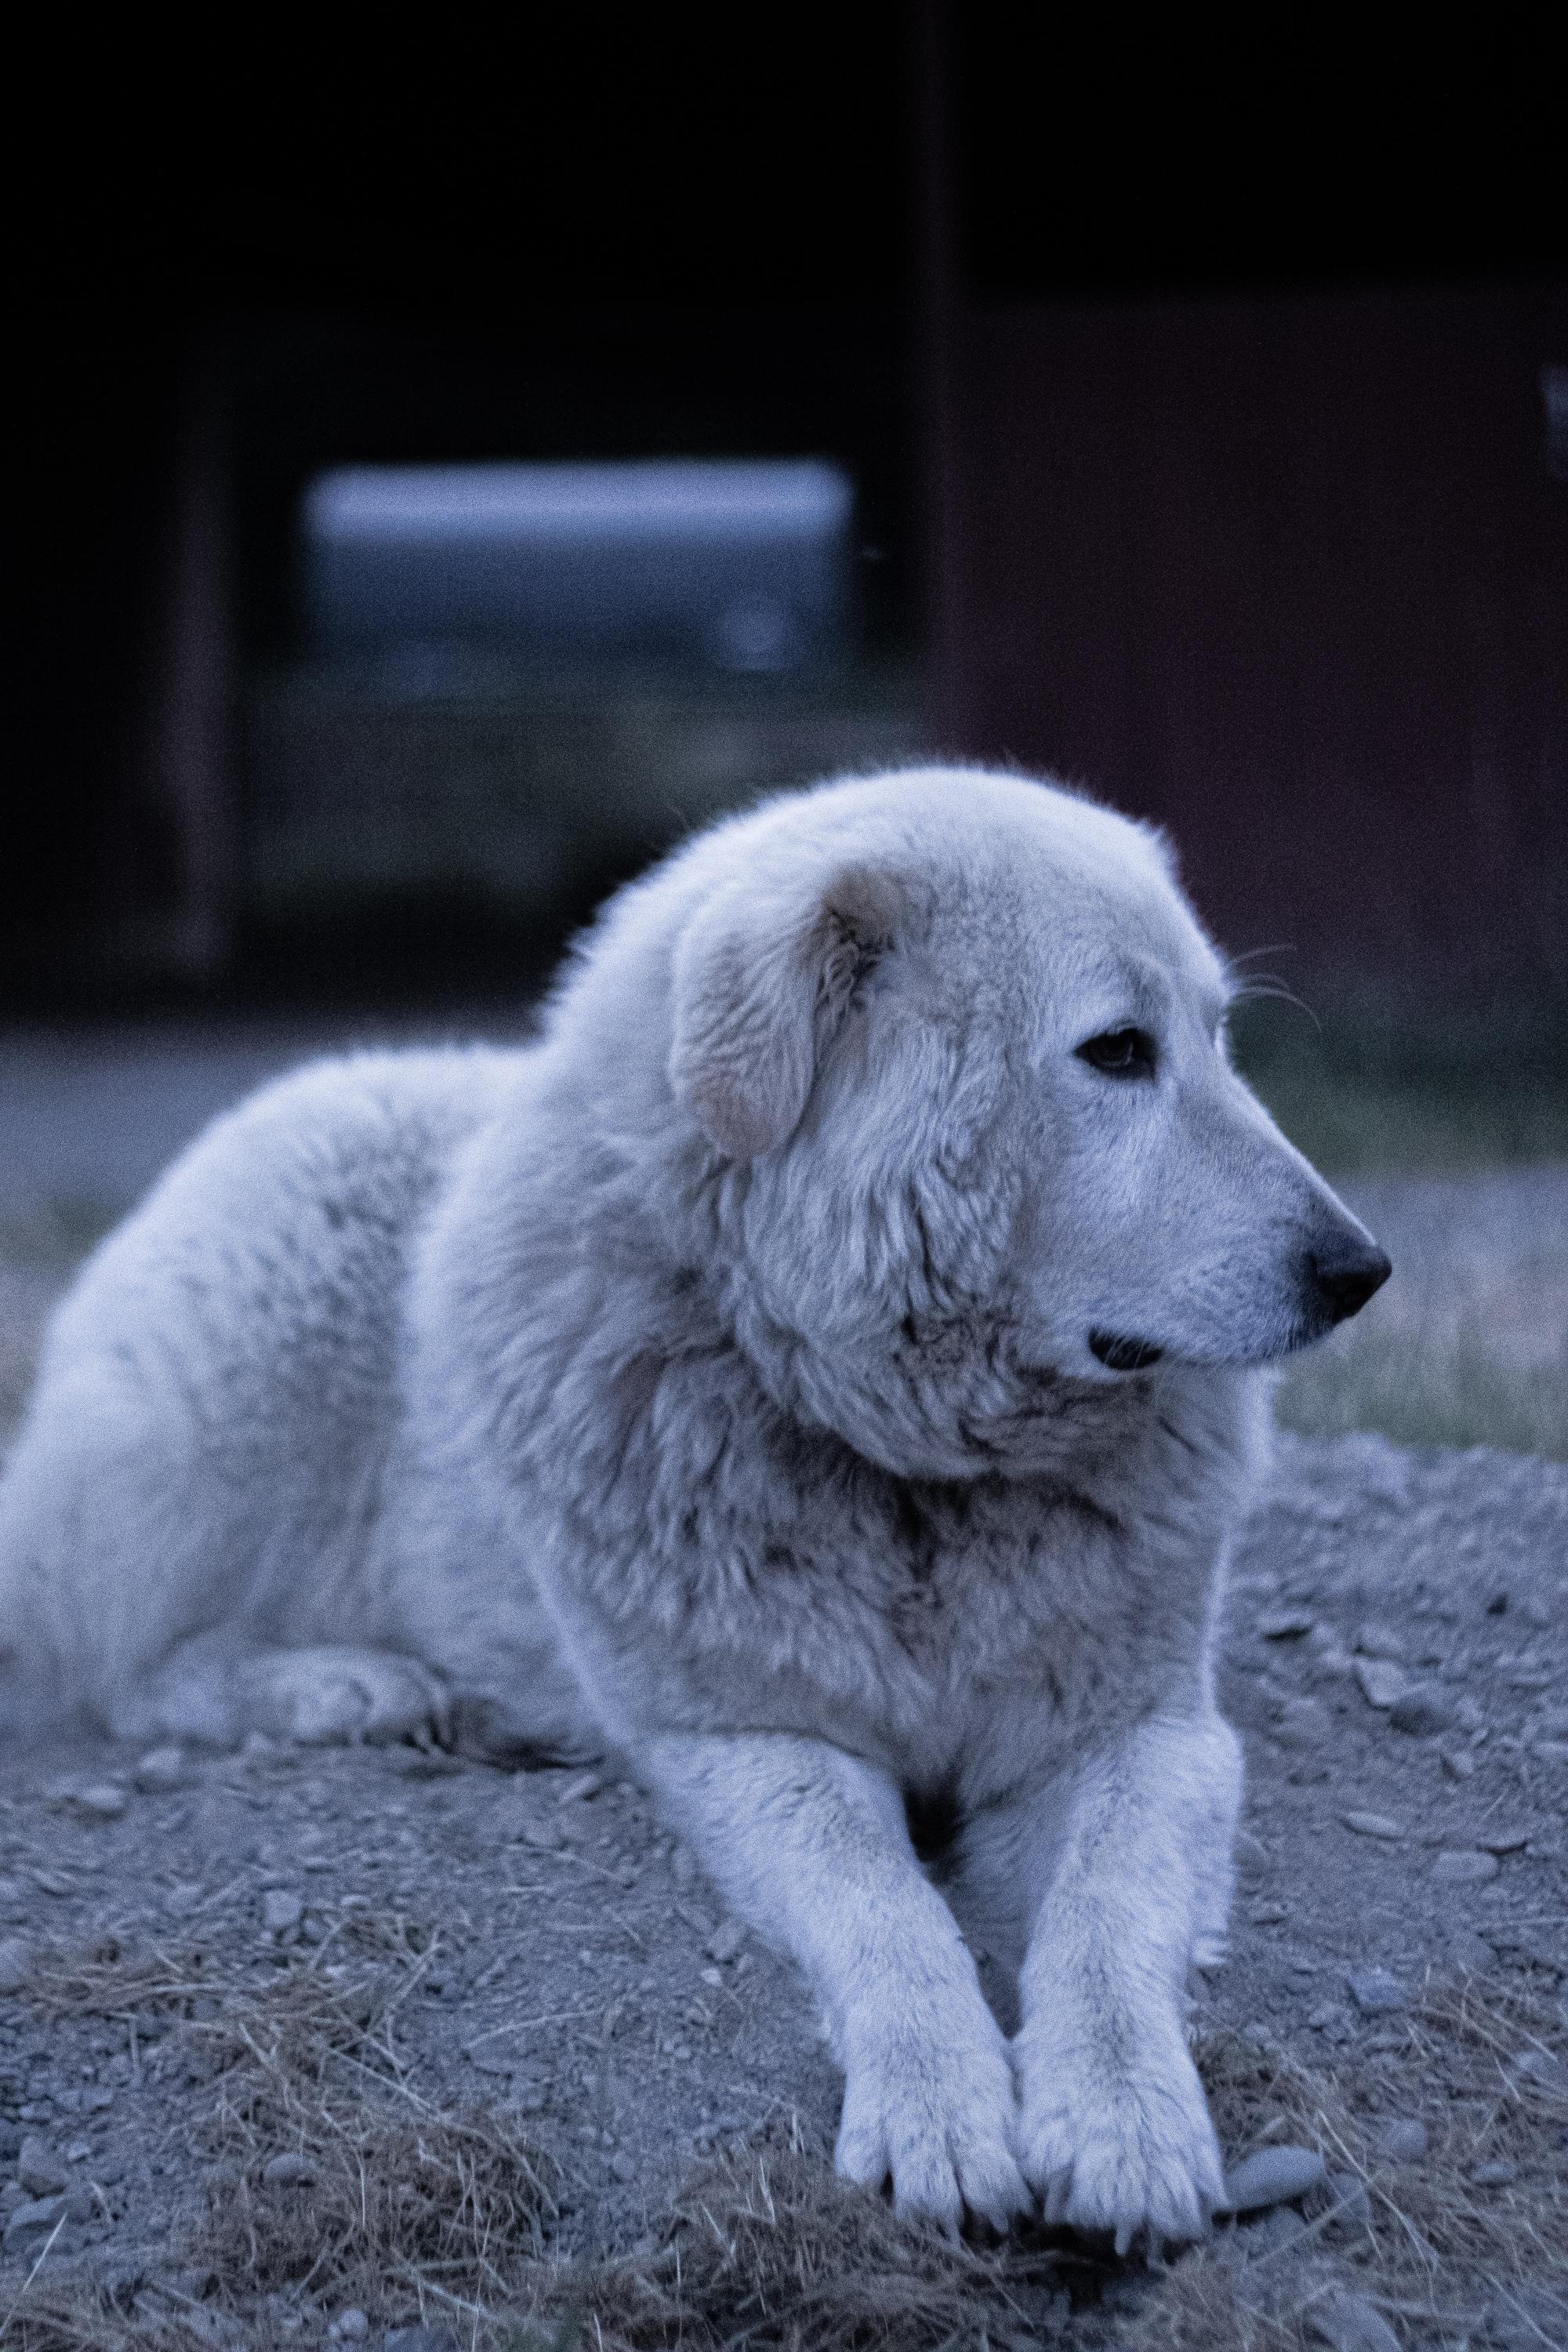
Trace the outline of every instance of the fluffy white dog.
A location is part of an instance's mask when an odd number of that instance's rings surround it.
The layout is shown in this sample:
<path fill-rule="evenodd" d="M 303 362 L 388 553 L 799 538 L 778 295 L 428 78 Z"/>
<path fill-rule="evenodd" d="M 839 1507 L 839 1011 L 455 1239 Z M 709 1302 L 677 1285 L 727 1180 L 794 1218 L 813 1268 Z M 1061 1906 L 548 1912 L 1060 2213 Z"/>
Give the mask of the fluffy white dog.
<path fill-rule="evenodd" d="M 127 1735 L 395 1737 L 427 1725 L 495 1755 L 618 1751 L 647 1781 L 733 1906 L 804 1968 L 847 2075 L 837 2162 L 916 2214 L 1007 2218 L 1029 2206 L 1127 2243 L 1197 2234 L 1223 2193 L 1217 2146 L 1183 2031 L 1185 1975 L 1223 1935 L 1240 1773 L 1237 1741 L 1215 1709 L 1211 1653 L 1226 1547 L 1260 1464 L 1265 1367 L 1364 1303 L 1388 1262 L 1272 1124 L 1226 1058 L 1226 972 L 1185 905 L 1159 838 L 1083 798 L 1012 776 L 942 769 L 835 783 L 721 824 L 614 901 L 573 961 L 531 1048 L 368 1055 L 305 1068 L 217 1121 L 95 1255 L 58 1314 L 0 1499 L 0 1618 L 13 1721 L 82 1712 Z M 1009 2045 L 909 1824 L 939 1812 L 950 1823 L 946 1885 L 1017 1974 L 1019 2029 Z"/>

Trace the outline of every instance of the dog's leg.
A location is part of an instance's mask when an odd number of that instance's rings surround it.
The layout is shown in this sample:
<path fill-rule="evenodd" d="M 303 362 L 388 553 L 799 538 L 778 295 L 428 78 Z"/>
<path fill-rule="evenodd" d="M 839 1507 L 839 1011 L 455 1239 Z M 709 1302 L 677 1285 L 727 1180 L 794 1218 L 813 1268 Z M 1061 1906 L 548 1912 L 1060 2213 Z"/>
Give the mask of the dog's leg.
<path fill-rule="evenodd" d="M 638 1764 L 733 1907 L 801 1965 L 819 1999 L 847 2084 L 836 2158 L 842 2174 L 875 2185 L 890 2178 L 897 2209 L 957 2227 L 965 2208 L 1003 2226 L 1029 2201 L 1014 2154 L 1014 2091 L 1006 2045 L 983 1999 L 974 1968 L 951 1912 L 922 1873 L 909 1841 L 900 1793 L 881 1772 L 819 1741 L 784 1735 L 660 1736 L 636 1748 Z"/>
<path fill-rule="evenodd" d="M 1220 2153 L 1184 2032 L 1184 2003 L 1188 1968 L 1214 1935 L 1240 1794 L 1240 1746 L 1227 1726 L 1213 1714 L 1190 1722 L 1145 1724 L 1037 1805 L 1038 1896 L 1021 1978 L 1023 2024 L 1016 2039 L 1022 2166 L 1051 2220 L 1113 2233 L 1120 2252 L 1141 2235 L 1151 2244 L 1201 2235 L 1223 2193 Z"/>

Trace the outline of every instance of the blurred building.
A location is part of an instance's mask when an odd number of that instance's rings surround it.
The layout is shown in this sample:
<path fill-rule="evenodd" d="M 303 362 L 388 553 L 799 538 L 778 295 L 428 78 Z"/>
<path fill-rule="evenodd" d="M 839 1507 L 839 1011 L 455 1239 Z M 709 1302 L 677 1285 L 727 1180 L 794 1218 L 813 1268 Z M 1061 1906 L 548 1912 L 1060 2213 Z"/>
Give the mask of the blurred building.
<path fill-rule="evenodd" d="M 1397 125 L 1363 74 L 1289 108 L 1276 75 L 1252 116 L 1203 100 L 1131 131 L 1122 52 L 1021 59 L 1001 11 L 876 4 L 846 16 L 804 12 L 784 39 L 682 20 L 581 45 L 437 120 L 422 88 L 391 113 L 286 61 L 287 189 L 274 130 L 250 152 L 229 122 L 197 164 L 160 180 L 142 139 L 26 335 L 13 532 L 24 606 L 11 682 L 18 848 L 0 865 L 0 987 L 33 1004 L 184 992 L 523 984 L 607 887 L 713 810 L 767 786 L 938 751 L 1057 772 L 1171 826 L 1197 901 L 1233 948 L 1294 946 L 1297 971 L 1449 994 L 1561 990 L 1568 859 L 1568 317 L 1546 61 L 1506 28 L 1439 100 L 1403 77 Z"/>

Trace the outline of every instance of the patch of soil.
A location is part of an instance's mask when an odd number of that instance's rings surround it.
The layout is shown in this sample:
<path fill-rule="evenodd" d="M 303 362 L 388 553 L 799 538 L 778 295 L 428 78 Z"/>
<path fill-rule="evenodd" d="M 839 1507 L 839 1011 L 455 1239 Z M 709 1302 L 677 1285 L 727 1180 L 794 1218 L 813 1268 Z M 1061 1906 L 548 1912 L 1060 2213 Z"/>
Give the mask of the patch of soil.
<path fill-rule="evenodd" d="M 1568 1547 L 1568 1469 L 1489 1453 L 1414 1454 L 1352 1438 L 1281 1442 L 1279 1473 L 1234 1574 L 1224 1698 L 1248 1744 L 1250 1784 L 1231 1961 L 1206 1979 L 1193 2021 L 1228 2159 L 1280 2144 L 1320 2149 L 1327 2174 L 1302 2200 L 1232 2226 L 1161 2274 L 1119 2266 L 1042 2231 L 999 2249 L 947 2246 L 834 2183 L 827 2170 L 838 2084 L 798 1979 L 735 1925 L 616 1768 L 507 1776 L 406 1748 L 133 1755 L 104 1746 L 0 1759 L 0 2340 L 26 2347 L 309 2345 L 689 2347 L 1539 2347 L 1568 2336 L 1561 2250 L 1568 2241 L 1567 1640 L 1559 1597 Z"/>

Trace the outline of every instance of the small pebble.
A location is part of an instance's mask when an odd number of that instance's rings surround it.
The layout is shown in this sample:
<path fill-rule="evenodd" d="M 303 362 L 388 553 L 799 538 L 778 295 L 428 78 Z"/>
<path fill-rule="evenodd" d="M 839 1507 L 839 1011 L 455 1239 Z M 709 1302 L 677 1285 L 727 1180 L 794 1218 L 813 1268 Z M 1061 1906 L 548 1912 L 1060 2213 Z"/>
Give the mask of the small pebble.
<path fill-rule="evenodd" d="M 189 1769 L 184 1751 L 178 1746 L 165 1745 L 151 1750 L 139 1760 L 132 1774 L 133 1785 L 143 1794 L 171 1794 L 184 1787 L 189 1777 Z"/>
<path fill-rule="evenodd" d="M 1476 1769 L 1475 1757 L 1468 1750 L 1443 1750 L 1441 1757 L 1442 1768 L 1454 1779 L 1463 1781 L 1472 1778 Z"/>
<path fill-rule="evenodd" d="M 281 1933 L 298 1926 L 303 1914 L 303 1903 L 300 1894 L 285 1889 L 275 1889 L 264 1894 L 262 1901 L 262 1920 L 264 1928 L 270 1933 Z"/>
<path fill-rule="evenodd" d="M 1477 1885 L 1488 1883 L 1498 1875 L 1500 1866 L 1494 1854 L 1479 1851 L 1448 1850 L 1438 1853 L 1433 1866 L 1432 1876 L 1435 1883 L 1450 1885 Z"/>
<path fill-rule="evenodd" d="M 1384 2014 L 1405 2010 L 1408 2004 L 1408 1995 L 1403 1984 L 1387 1970 L 1376 1967 L 1347 1972 L 1346 1981 L 1353 2000 L 1363 2014 Z"/>
<path fill-rule="evenodd" d="M 1290 1697 L 1282 1704 L 1272 1734 L 1280 1745 L 1293 1748 L 1310 1748 L 1328 1739 L 1333 1729 L 1333 1719 L 1324 1701 L 1309 1696 Z"/>
<path fill-rule="evenodd" d="M 1394 2161 L 1406 2162 L 1417 2160 L 1426 2153 L 1428 2137 L 1426 2126 L 1417 2118 L 1394 2118 L 1385 2123 L 1378 2136 L 1378 2146 L 1383 2154 Z"/>
<path fill-rule="evenodd" d="M 1390 1661 L 1373 1657 L 1357 1658 L 1354 1668 L 1355 1678 L 1369 1704 L 1378 1709 L 1391 1709 L 1396 1702 L 1407 1695 L 1408 1684 L 1403 1668 Z"/>
<path fill-rule="evenodd" d="M 47 2235 L 66 2217 L 68 2200 L 64 2194 L 26 2200 L 14 2208 L 5 2222 L 5 2242 L 7 2247 Z"/>
<path fill-rule="evenodd" d="M 65 2191 L 69 2185 L 69 2178 L 65 2162 L 41 2136 L 31 2134 L 23 2139 L 17 2159 L 17 2175 L 23 2188 L 34 2198 L 47 2198 Z"/>
<path fill-rule="evenodd" d="M 1479 1973 L 1493 1968 L 1497 1956 L 1491 1945 L 1468 1927 L 1460 1926 L 1450 1932 L 1446 1940 L 1447 1956 L 1453 1966 L 1468 1973 Z"/>
<path fill-rule="evenodd" d="M 1336 2210 L 1336 2218 L 1348 2227 L 1371 2222 L 1372 2205 L 1363 2182 L 1353 2173 L 1330 2173 L 1327 2185 Z"/>
<path fill-rule="evenodd" d="M 1510 2185 L 1517 2179 L 1517 2166 L 1505 2160 L 1495 2160 L 1484 2163 L 1474 2168 L 1468 2177 L 1472 2185 L 1485 2187 L 1499 2187 Z"/>
<path fill-rule="evenodd" d="M 1390 1662 L 1399 1661 L 1405 1656 L 1405 1644 L 1402 1636 L 1391 1628 L 1376 1621 L 1366 1621 L 1358 1628 L 1353 1647 L 1361 1655 L 1373 1660 Z"/>
<path fill-rule="evenodd" d="M 1531 2047 L 1517 2054 L 1513 2062 L 1514 2072 L 1546 2089 L 1561 2094 L 1568 2091 L 1568 2066 L 1552 2053 L 1543 2048 Z"/>
<path fill-rule="evenodd" d="M 1529 1829 L 1515 1827 L 1479 1832 L 1475 1837 L 1475 1845 L 1488 1853 L 1500 1856 L 1525 1850 L 1531 1841 Z"/>
<path fill-rule="evenodd" d="M 1325 2178 L 1326 2168 L 1321 2156 L 1302 2147 L 1285 2146 L 1259 2148 L 1242 2160 L 1226 2175 L 1222 2210 L 1244 2214 L 1299 2200 Z"/>
<path fill-rule="evenodd" d="M 369 2333 L 369 2323 L 366 2314 L 359 2307 L 350 2305 L 339 2314 L 333 2325 L 333 2331 L 342 2341 L 362 2341 Z"/>
<path fill-rule="evenodd" d="M 1268 1900 L 1253 1906 L 1248 1914 L 1250 1923 L 1258 1926 L 1269 1926 L 1282 1924 L 1289 1916 L 1287 1906 L 1277 1901 Z"/>
<path fill-rule="evenodd" d="M 1449 1730 L 1455 1722 L 1452 1708 L 1445 1695 L 1433 1685 L 1415 1685 L 1396 1696 L 1390 1706 L 1388 1717 L 1391 1727 L 1409 1736 L 1426 1737 Z"/>
<path fill-rule="evenodd" d="M 128 1810 L 128 1800 L 124 1790 L 114 1783 L 92 1783 L 74 1790 L 70 1801 L 74 1811 L 79 1815 L 90 1821 L 111 1822 L 122 1818 Z"/>
<path fill-rule="evenodd" d="M 1372 1812 L 1350 1811 L 1342 1816 L 1344 1825 L 1359 1835 L 1384 1841 L 1398 1841 L 1405 1836 L 1404 1825 L 1384 1816 Z"/>
<path fill-rule="evenodd" d="M 740 1951 L 745 1939 L 745 1929 L 739 1920 L 731 1916 L 721 1921 L 708 1940 L 707 1950 L 710 1958 L 722 1965 L 731 1961 Z"/>
<path fill-rule="evenodd" d="M 1271 1858 L 1268 1847 L 1258 1837 L 1248 1831 L 1241 1830 L 1236 1834 L 1233 1850 L 1235 1861 L 1238 1869 L 1248 1872 L 1256 1872 L 1267 1867 Z"/>
<path fill-rule="evenodd" d="M 1270 1641 L 1291 1640 L 1311 1633 L 1318 1621 L 1310 1611 L 1286 1608 L 1264 1615 L 1258 1620 L 1257 1631 L 1261 1638 Z"/>
<path fill-rule="evenodd" d="M 1331 2352 L 1400 2352 L 1400 2340 L 1380 2312 L 1366 2298 L 1338 2289 L 1321 2302 L 1309 2308 L 1304 2316 L 1312 2339 L 1329 2347 Z"/>
<path fill-rule="evenodd" d="M 263 2167 L 261 2178 L 268 2185 L 277 2187 L 303 2187 L 312 2185 L 317 2178 L 316 2168 L 308 2158 L 297 2151 L 285 2151 L 273 2158 Z"/>
<path fill-rule="evenodd" d="M 542 1851 L 556 1851 L 562 1848 L 565 1842 L 562 1828 L 553 1821 L 543 1820 L 528 1823 L 521 1832 L 523 1843 L 533 1849 Z"/>

